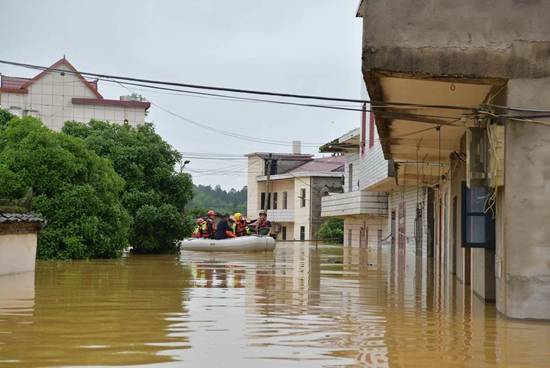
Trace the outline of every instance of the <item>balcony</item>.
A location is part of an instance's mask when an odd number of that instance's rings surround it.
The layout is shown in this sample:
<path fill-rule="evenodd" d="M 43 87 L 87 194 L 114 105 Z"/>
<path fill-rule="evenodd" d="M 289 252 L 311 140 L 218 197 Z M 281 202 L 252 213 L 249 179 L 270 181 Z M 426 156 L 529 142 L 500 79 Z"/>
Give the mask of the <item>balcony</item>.
<path fill-rule="evenodd" d="M 387 215 L 388 211 L 387 202 L 387 194 L 378 192 L 354 191 L 346 193 L 330 194 L 322 198 L 321 209 L 321 217 L 333 217 L 353 215 Z"/>
<path fill-rule="evenodd" d="M 294 211 L 291 209 L 278 209 L 276 210 L 267 210 L 268 218 L 270 221 L 279 222 L 293 222 L 294 220 Z"/>

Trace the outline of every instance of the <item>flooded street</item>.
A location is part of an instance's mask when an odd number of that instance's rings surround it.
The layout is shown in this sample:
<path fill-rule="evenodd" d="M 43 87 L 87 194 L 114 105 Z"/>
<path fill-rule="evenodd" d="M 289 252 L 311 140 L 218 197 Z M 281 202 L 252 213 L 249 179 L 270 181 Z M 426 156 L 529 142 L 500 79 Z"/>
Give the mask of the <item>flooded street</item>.
<path fill-rule="evenodd" d="M 539 322 L 520 322 L 499 317 L 493 304 L 485 305 L 459 283 L 426 276 L 426 261 L 417 261 L 414 256 L 392 255 L 389 248 L 365 250 L 287 243 L 278 245 L 275 253 L 233 254 L 184 253 L 180 255 L 132 256 L 118 260 L 59 262 L 38 262 L 35 275 L 17 275 L 0 278 L 0 366 L 120 366 L 151 365 L 171 367 L 344 367 L 362 366 L 383 367 L 476 367 L 480 366 L 541 367 L 550 365 L 550 324 Z"/>

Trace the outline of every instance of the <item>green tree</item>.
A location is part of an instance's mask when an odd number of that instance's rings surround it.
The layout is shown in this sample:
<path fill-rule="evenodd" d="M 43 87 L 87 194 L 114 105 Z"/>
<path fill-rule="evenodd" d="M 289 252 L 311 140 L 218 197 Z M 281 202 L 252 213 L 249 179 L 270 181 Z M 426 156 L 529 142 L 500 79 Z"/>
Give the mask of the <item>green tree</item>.
<path fill-rule="evenodd" d="M 0 195 L 6 199 L 20 199 L 30 187 L 34 191 L 33 209 L 43 215 L 49 223 L 39 234 L 38 257 L 64 259 L 117 257 L 128 245 L 128 237 L 131 219 L 119 200 L 125 181 L 116 174 L 110 162 L 87 148 L 85 142 L 80 139 L 49 130 L 38 120 L 30 117 L 20 118 L 9 117 L 9 123 L 4 120 L 5 112 L 0 112 Z"/>
<path fill-rule="evenodd" d="M 202 212 L 203 216 L 207 209 L 212 209 L 220 213 L 233 213 L 237 212 L 246 213 L 247 187 L 245 186 L 240 190 L 231 189 L 228 191 L 222 190 L 218 184 L 214 189 L 210 186 L 199 185 L 194 187 L 194 194 L 193 199 L 189 205 L 189 208 L 194 209 L 200 209 L 205 210 Z"/>
<path fill-rule="evenodd" d="M 174 170 L 183 157 L 156 133 L 152 124 L 145 124 L 135 128 L 128 125 L 121 125 L 93 120 L 86 124 L 71 122 L 64 123 L 63 133 L 84 139 L 88 148 L 93 150 L 99 155 L 112 161 L 116 172 L 126 180 L 126 187 L 121 201 L 133 218 L 130 240 L 134 252 L 147 253 L 167 252 L 176 250 L 176 240 L 190 235 L 191 227 L 190 219 L 184 215 L 184 209 L 193 196 L 191 176 Z"/>
<path fill-rule="evenodd" d="M 343 244 L 344 230 L 344 223 L 343 219 L 337 218 L 329 218 L 319 227 L 318 234 L 319 238 L 325 241 L 332 242 L 339 244 Z"/>

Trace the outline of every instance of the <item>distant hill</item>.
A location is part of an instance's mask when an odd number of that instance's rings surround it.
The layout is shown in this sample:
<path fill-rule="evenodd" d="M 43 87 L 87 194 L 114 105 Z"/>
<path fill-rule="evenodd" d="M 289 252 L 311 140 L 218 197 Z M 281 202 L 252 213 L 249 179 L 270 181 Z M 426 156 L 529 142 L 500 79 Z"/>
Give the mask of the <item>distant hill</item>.
<path fill-rule="evenodd" d="M 247 192 L 247 188 L 245 185 L 242 189 L 238 190 L 232 188 L 228 191 L 224 190 L 217 184 L 213 189 L 211 186 L 195 185 L 193 190 L 194 196 L 187 208 L 193 210 L 207 210 L 212 209 L 219 213 L 227 213 L 231 214 L 237 212 L 246 213 Z"/>

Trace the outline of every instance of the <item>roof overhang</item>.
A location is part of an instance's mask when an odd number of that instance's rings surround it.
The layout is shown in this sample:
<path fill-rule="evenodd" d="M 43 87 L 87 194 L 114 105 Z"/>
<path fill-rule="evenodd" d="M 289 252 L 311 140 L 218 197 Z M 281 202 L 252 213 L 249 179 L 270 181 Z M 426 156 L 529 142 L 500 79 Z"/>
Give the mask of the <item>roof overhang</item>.
<path fill-rule="evenodd" d="M 297 172 L 290 174 L 289 173 L 283 174 L 271 175 L 269 179 L 270 181 L 279 180 L 291 179 L 307 177 L 343 177 L 344 173 L 343 171 L 338 171 L 334 172 Z M 262 181 L 267 181 L 267 176 L 263 175 L 257 177 L 257 181 L 261 182 Z"/>
<path fill-rule="evenodd" d="M 394 161 L 397 169 L 396 178 L 398 184 L 433 184 L 448 168 L 451 154 L 456 151 L 460 151 L 461 140 L 468 126 L 472 126 L 476 123 L 474 114 L 477 108 L 504 86 L 505 81 L 494 79 L 480 79 L 460 77 L 433 77 L 376 71 L 370 71 L 365 74 L 369 94 L 374 102 L 372 106 L 375 113 L 377 127 L 385 158 Z"/>
<path fill-rule="evenodd" d="M 142 101 L 133 101 L 105 99 L 83 98 L 72 98 L 72 103 L 78 105 L 84 105 L 107 106 L 129 108 L 138 108 L 146 110 L 151 106 L 150 102 Z"/>
<path fill-rule="evenodd" d="M 323 145 L 319 149 L 319 153 L 345 153 L 358 152 L 360 144 L 360 129 L 356 128 L 346 133 L 340 137 L 333 140 Z"/>

